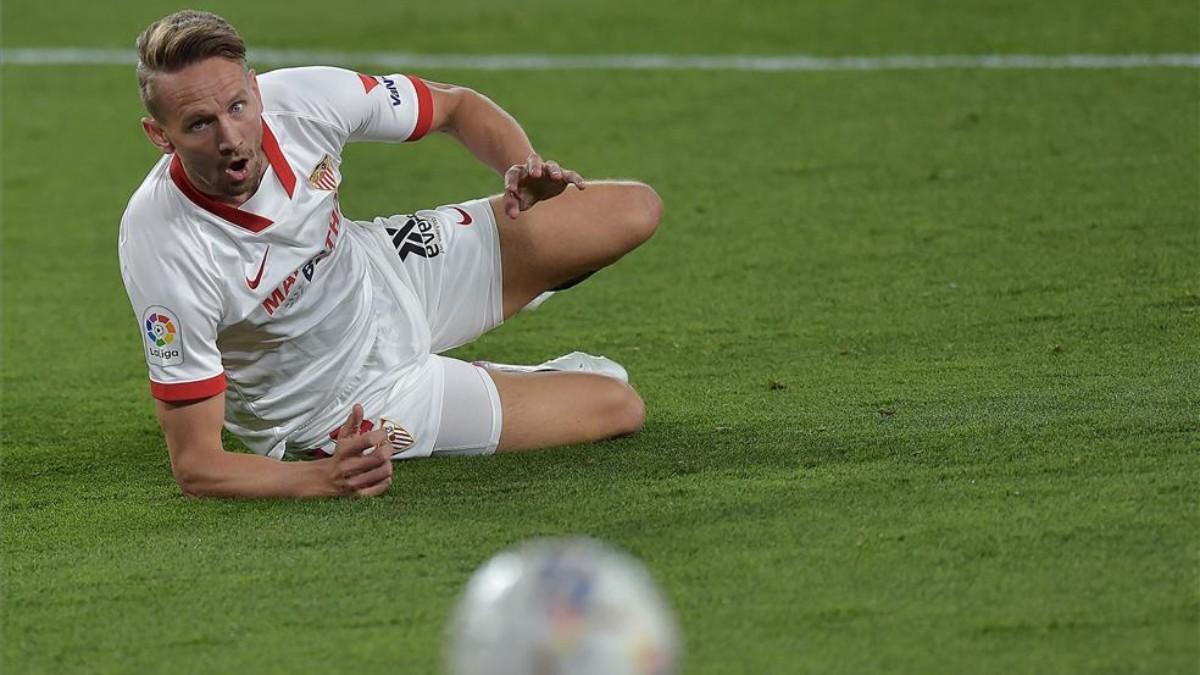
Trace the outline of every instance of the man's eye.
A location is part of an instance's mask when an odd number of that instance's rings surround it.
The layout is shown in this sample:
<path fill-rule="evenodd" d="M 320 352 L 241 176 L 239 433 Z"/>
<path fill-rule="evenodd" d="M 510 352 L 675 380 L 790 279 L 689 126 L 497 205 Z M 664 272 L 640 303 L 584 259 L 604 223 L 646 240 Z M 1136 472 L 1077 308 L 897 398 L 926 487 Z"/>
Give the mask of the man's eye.
<path fill-rule="evenodd" d="M 208 125 L 208 121 L 198 121 L 193 123 L 189 127 L 189 131 L 196 132 L 203 131 Z"/>
<path fill-rule="evenodd" d="M 238 102 L 233 104 L 230 108 L 230 112 L 235 114 L 240 113 L 245 109 L 245 102 Z"/>

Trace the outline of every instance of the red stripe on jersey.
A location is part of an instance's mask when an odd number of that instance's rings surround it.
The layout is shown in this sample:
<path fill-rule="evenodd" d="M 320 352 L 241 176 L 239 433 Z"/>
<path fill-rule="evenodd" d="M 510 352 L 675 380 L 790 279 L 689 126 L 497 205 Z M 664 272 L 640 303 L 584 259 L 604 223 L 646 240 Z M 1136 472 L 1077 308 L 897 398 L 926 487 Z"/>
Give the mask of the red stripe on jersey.
<path fill-rule="evenodd" d="M 375 87 L 379 85 L 379 81 L 375 78 L 361 73 L 357 73 L 360 80 L 363 85 L 365 94 L 369 94 Z"/>
<path fill-rule="evenodd" d="M 172 402 L 206 399 L 224 392 L 226 388 L 226 378 L 224 372 L 213 377 L 200 381 L 181 383 L 160 383 L 150 380 L 150 387 L 153 397 L 161 401 Z"/>
<path fill-rule="evenodd" d="M 171 160 L 170 169 L 170 176 L 177 187 L 188 199 L 201 208 L 210 212 L 232 223 L 255 232 L 259 232 L 273 224 L 272 220 L 228 205 L 217 201 L 202 193 L 192 185 L 186 175 L 179 157 L 175 155 Z"/>
<path fill-rule="evenodd" d="M 418 114 L 416 126 L 406 142 L 416 141 L 423 137 L 429 130 L 432 122 L 433 112 L 433 103 L 431 93 L 426 83 L 420 78 L 411 75 L 407 75 L 417 94 Z"/>
<path fill-rule="evenodd" d="M 262 125 L 263 132 L 262 147 L 266 154 L 271 165 L 290 199 L 293 196 L 297 180 L 294 172 L 288 163 L 280 147 L 276 138 L 264 119 Z"/>
<path fill-rule="evenodd" d="M 169 172 L 174 183 L 187 198 L 198 206 L 228 221 L 257 233 L 273 224 L 272 220 L 217 201 L 194 187 L 188 178 L 177 154 L 172 157 Z M 278 179 L 290 198 L 293 196 L 297 179 L 281 149 L 277 140 L 264 119 L 262 125 L 263 132 L 262 147 Z"/>

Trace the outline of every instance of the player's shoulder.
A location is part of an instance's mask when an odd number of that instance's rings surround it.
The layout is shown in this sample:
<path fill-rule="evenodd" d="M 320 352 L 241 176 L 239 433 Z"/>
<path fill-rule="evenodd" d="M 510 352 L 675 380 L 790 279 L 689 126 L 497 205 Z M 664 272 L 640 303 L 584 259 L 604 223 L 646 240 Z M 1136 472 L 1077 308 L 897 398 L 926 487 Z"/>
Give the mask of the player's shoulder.
<path fill-rule="evenodd" d="M 130 198 L 121 219 L 121 232 L 140 232 L 175 219 L 181 215 L 169 177 L 170 155 L 164 155 L 151 169 Z"/>
<path fill-rule="evenodd" d="M 320 120 L 337 121 L 330 118 L 330 103 L 363 94 L 370 90 L 363 80 L 368 78 L 353 71 L 329 66 L 307 66 L 273 70 L 259 75 L 258 80 L 265 113 L 290 113 L 315 117 Z"/>
<path fill-rule="evenodd" d="M 264 96 L 267 89 L 283 88 L 281 90 L 302 90 L 313 85 L 339 86 L 346 83 L 360 82 L 361 75 L 352 70 L 331 66 L 302 66 L 276 69 L 262 73 L 257 76 L 260 84 L 264 89 Z"/>
<path fill-rule="evenodd" d="M 151 170 L 131 197 L 121 218 L 118 241 L 118 251 L 123 265 L 128 266 L 176 258 L 187 259 L 189 251 L 195 244 L 196 227 L 180 194 L 173 184 L 169 175 L 170 156 L 164 156 Z"/>

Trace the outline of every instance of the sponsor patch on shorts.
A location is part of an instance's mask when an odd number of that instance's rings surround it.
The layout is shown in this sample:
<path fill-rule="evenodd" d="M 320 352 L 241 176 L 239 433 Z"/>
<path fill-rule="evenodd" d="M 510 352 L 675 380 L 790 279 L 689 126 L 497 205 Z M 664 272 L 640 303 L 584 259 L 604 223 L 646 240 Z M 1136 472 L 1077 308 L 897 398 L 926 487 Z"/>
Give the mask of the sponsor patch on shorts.
<path fill-rule="evenodd" d="M 386 227 L 385 230 L 402 261 L 406 260 L 411 255 L 429 259 L 434 258 L 441 254 L 444 249 L 441 225 L 436 218 L 429 218 L 419 215 L 404 216 L 405 224 L 399 227 Z"/>

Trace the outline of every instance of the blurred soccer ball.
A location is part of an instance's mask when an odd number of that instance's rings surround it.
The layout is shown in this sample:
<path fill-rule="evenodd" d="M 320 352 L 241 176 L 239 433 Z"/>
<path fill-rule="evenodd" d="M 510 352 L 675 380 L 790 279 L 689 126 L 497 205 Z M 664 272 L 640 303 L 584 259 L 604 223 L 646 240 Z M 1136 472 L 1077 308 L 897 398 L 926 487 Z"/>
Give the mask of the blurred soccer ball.
<path fill-rule="evenodd" d="M 644 567 L 631 557 L 592 539 L 533 540 L 498 554 L 473 574 L 447 628 L 447 659 L 453 675 L 667 675 L 676 672 L 679 655 L 679 633 L 669 609 Z"/>

